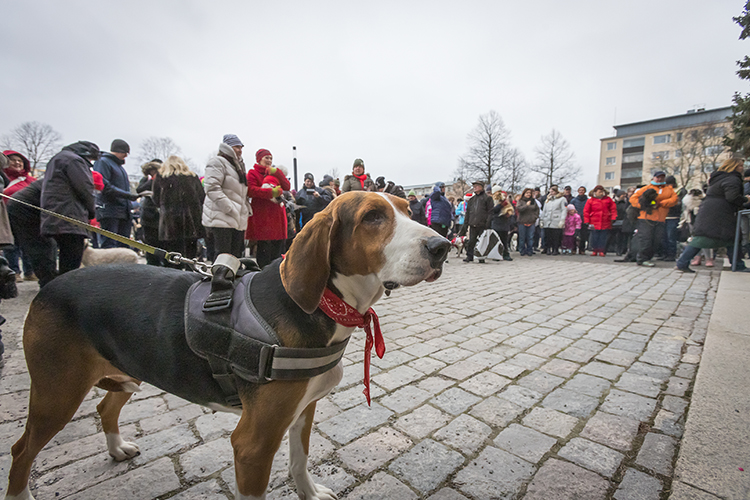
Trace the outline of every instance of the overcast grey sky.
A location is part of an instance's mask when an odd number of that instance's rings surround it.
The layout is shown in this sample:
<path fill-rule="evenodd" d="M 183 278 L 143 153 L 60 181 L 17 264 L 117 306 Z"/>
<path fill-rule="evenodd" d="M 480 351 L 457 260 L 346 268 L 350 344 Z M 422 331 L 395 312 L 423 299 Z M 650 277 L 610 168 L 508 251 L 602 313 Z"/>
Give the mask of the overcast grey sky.
<path fill-rule="evenodd" d="M 730 105 L 733 92 L 749 90 L 735 75 L 735 61 L 750 53 L 750 43 L 738 41 L 739 27 L 730 19 L 742 12 L 743 0 L 515 1 L 271 1 L 74 1 L 0 0 L 0 60 L 5 76 L 0 82 L 0 135 L 27 120 L 48 123 L 62 134 L 64 143 L 90 139 L 106 151 L 114 137 L 127 140 L 134 154 L 143 140 L 151 136 L 171 137 L 196 164 L 204 164 L 225 133 L 235 133 L 244 141 L 247 164 L 260 147 L 272 151 L 275 163 L 292 167 L 292 145 L 297 146 L 300 175 L 311 170 L 318 178 L 335 168 L 343 177 L 358 156 L 364 159 L 368 172 L 404 185 L 450 180 L 480 114 L 496 110 L 512 133 L 511 141 L 531 162 L 541 137 L 555 128 L 568 140 L 584 173 L 579 181 L 594 184 L 601 138 L 613 135 L 612 125 L 684 113 L 696 105 L 714 108 Z M 125 165 L 133 173 L 139 169 L 133 158 Z"/>

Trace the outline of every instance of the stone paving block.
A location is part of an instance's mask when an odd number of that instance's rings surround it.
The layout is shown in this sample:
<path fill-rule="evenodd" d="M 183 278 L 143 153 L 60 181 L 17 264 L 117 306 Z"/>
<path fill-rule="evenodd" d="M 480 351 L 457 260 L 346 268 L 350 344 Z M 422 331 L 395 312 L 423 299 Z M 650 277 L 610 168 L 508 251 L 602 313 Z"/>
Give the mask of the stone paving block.
<path fill-rule="evenodd" d="M 466 359 L 449 365 L 440 371 L 439 375 L 451 378 L 459 381 L 464 380 L 484 370 L 486 368 L 481 364 L 468 359 Z"/>
<path fill-rule="evenodd" d="M 98 432 L 95 419 L 91 418 L 87 418 L 69 422 L 64 429 L 54 436 L 50 442 L 44 448 L 48 448 L 72 442 L 81 438 L 99 433 Z"/>
<path fill-rule="evenodd" d="M 593 358 L 596 354 L 596 352 L 588 350 L 581 349 L 577 347 L 570 346 L 558 354 L 557 357 L 563 359 L 579 363 L 586 363 Z"/>
<path fill-rule="evenodd" d="M 582 338 L 589 340 L 596 341 L 602 343 L 609 343 L 613 341 L 618 334 L 616 330 L 606 330 L 599 328 L 597 329 L 591 330 Z"/>
<path fill-rule="evenodd" d="M 486 397 L 494 394 L 512 382 L 511 380 L 491 372 L 484 372 L 470 378 L 458 386 L 462 388 L 482 397 Z"/>
<path fill-rule="evenodd" d="M 155 498 L 180 488 L 180 481 L 169 458 L 164 457 L 155 462 L 133 470 L 127 474 L 105 481 L 75 494 L 76 500 L 100 500 L 104 498 L 112 498 L 112 492 L 116 492 L 119 498 L 142 498 L 145 491 L 150 498 Z M 39 495 L 43 498 L 53 498 L 55 495 L 45 496 Z"/>
<path fill-rule="evenodd" d="M 657 402 L 653 399 L 620 391 L 616 389 L 612 389 L 599 409 L 612 414 L 624 416 L 644 422 L 649 420 L 655 409 Z"/>
<path fill-rule="evenodd" d="M 355 385 L 346 389 L 336 388 L 332 391 L 328 398 L 333 403 L 339 408 L 345 410 L 361 404 L 367 400 L 363 394 L 363 386 Z M 375 383 L 370 384 L 371 399 L 375 399 L 385 394 L 385 391 Z"/>
<path fill-rule="evenodd" d="M 581 393 L 593 397 L 598 398 L 610 388 L 611 384 L 609 380 L 604 379 L 586 374 L 578 374 L 574 377 L 563 386 L 566 389 Z"/>
<path fill-rule="evenodd" d="M 240 417 L 232 413 L 224 412 L 218 412 L 214 414 L 203 415 L 195 421 L 195 426 L 204 442 L 211 441 L 223 435 L 229 435 L 236 427 Z"/>
<path fill-rule="evenodd" d="M 166 413 L 143 419 L 139 423 L 144 433 L 150 433 L 185 423 L 202 416 L 205 415 L 200 406 L 191 404 L 178 407 Z"/>
<path fill-rule="evenodd" d="M 671 492 L 669 500 L 720 500 L 719 497 L 712 495 L 680 481 L 674 480 L 671 486 Z"/>
<path fill-rule="evenodd" d="M 640 465 L 659 474 L 667 476 L 671 475 L 673 471 L 672 462 L 675 451 L 676 441 L 671 437 L 653 433 L 648 433 L 646 436 L 636 459 L 636 464 Z"/>
<path fill-rule="evenodd" d="M 538 356 L 534 356 L 530 354 L 520 353 L 507 360 L 508 363 L 517 365 L 524 368 L 528 370 L 533 370 L 545 363 L 546 359 Z"/>
<path fill-rule="evenodd" d="M 625 367 L 597 361 L 593 361 L 581 367 L 580 372 L 585 373 L 607 379 L 611 381 L 615 380 L 625 371 Z"/>
<path fill-rule="evenodd" d="M 309 468 L 309 471 L 313 478 L 316 484 L 320 484 L 332 490 L 339 495 L 345 490 L 354 484 L 356 480 L 352 475 L 348 474 L 344 468 L 334 464 L 324 463 Z M 299 500 L 296 490 L 290 498 L 290 500 Z"/>
<path fill-rule="evenodd" d="M 695 364 L 691 364 L 681 363 L 675 372 L 675 376 L 692 380 L 694 378 L 697 367 Z"/>
<path fill-rule="evenodd" d="M 496 365 L 504 361 L 506 357 L 502 355 L 488 351 L 483 351 L 474 354 L 466 359 L 481 365 L 485 368 L 488 368 Z"/>
<path fill-rule="evenodd" d="M 618 487 L 614 495 L 614 500 L 659 500 L 662 487 L 661 481 L 656 478 L 632 468 L 627 470 L 622 481 Z"/>
<path fill-rule="evenodd" d="M 424 379 L 417 383 L 418 388 L 427 392 L 433 395 L 437 394 L 441 392 L 445 389 L 453 385 L 456 381 L 448 380 L 438 377 L 430 377 Z"/>
<path fill-rule="evenodd" d="M 216 480 L 209 481 L 200 483 L 170 498 L 170 500 L 210 500 L 220 498 L 226 495 Z"/>
<path fill-rule="evenodd" d="M 513 420 L 525 410 L 525 408 L 517 405 L 505 399 L 494 397 L 490 397 L 473 407 L 469 414 L 480 419 L 494 427 L 503 427 Z"/>
<path fill-rule="evenodd" d="M 562 388 L 559 388 L 547 396 L 542 402 L 543 406 L 560 411 L 579 418 L 583 418 L 588 417 L 591 413 L 599 404 L 598 400 L 592 397 L 577 392 Z"/>
<path fill-rule="evenodd" d="M 393 429 L 384 427 L 353 442 L 340 449 L 336 453 L 346 467 L 350 470 L 362 475 L 366 475 L 385 464 L 405 450 L 412 446 L 412 442 L 408 437 Z"/>
<path fill-rule="evenodd" d="M 529 408 L 543 398 L 542 394 L 531 389 L 516 385 L 510 385 L 496 396 L 498 396 L 524 408 Z"/>
<path fill-rule="evenodd" d="M 509 338 L 503 342 L 503 344 L 517 348 L 521 350 L 525 350 L 539 342 L 540 339 L 526 335 L 517 335 L 519 336 Z"/>
<path fill-rule="evenodd" d="M 185 479 L 192 481 L 209 476 L 234 463 L 233 449 L 229 437 L 214 440 L 201 445 L 194 448 L 181 455 L 179 460 Z"/>
<path fill-rule="evenodd" d="M 416 494 L 404 484 L 392 476 L 384 472 L 378 472 L 369 480 L 365 483 L 355 488 L 350 494 L 346 496 L 346 500 L 380 500 L 388 498 L 403 500 L 415 500 L 418 498 Z"/>
<path fill-rule="evenodd" d="M 646 345 L 645 341 L 641 342 L 636 341 L 632 340 L 620 339 L 614 339 L 609 345 L 610 348 L 617 349 L 627 351 L 640 354 L 644 350 Z"/>
<path fill-rule="evenodd" d="M 687 400 L 674 396 L 668 396 L 663 397 L 662 404 L 662 408 L 678 416 L 682 416 L 688 404 Z"/>
<path fill-rule="evenodd" d="M 432 396 L 429 392 L 423 390 L 413 386 L 407 386 L 399 389 L 379 400 L 380 404 L 390 409 L 399 414 L 417 407 Z"/>
<path fill-rule="evenodd" d="M 427 357 L 419 358 L 412 361 L 406 365 L 425 374 L 431 374 L 447 366 L 446 363 Z"/>
<path fill-rule="evenodd" d="M 630 450 L 637 435 L 640 423 L 636 420 L 621 416 L 613 415 L 600 411 L 593 415 L 589 420 L 579 436 L 590 439 L 599 443 L 618 450 L 626 451 Z"/>
<path fill-rule="evenodd" d="M 631 365 L 638 357 L 638 353 L 636 353 L 619 349 L 606 348 L 596 356 L 597 360 L 614 364 L 627 367 Z"/>
<path fill-rule="evenodd" d="M 478 352 L 483 351 L 495 346 L 495 343 L 483 338 L 479 337 L 475 337 L 468 340 L 459 344 L 458 347 L 469 350 L 473 352 Z"/>
<path fill-rule="evenodd" d="M 524 500 L 583 500 L 594 500 L 605 499 L 609 485 L 608 481 L 597 474 L 570 463 L 552 458 L 545 462 L 528 486 Z"/>
<path fill-rule="evenodd" d="M 400 478 L 405 480 L 415 488 L 424 494 L 434 490 L 451 474 L 464 463 L 464 457 L 459 453 L 450 449 L 445 446 L 430 439 L 426 439 L 392 462 L 388 468 Z"/>
<path fill-rule="evenodd" d="M 524 417 L 523 424 L 526 426 L 544 433 L 550 435 L 560 438 L 564 438 L 568 436 L 579 422 L 577 418 L 565 414 L 552 409 L 537 407 Z"/>
<path fill-rule="evenodd" d="M 669 395 L 680 396 L 684 396 L 688 389 L 689 388 L 690 380 L 685 379 L 677 377 L 671 377 L 668 384 L 667 388 L 664 392 Z"/>
<path fill-rule="evenodd" d="M 529 354 L 544 358 L 548 358 L 558 352 L 561 348 L 548 344 L 544 344 L 540 342 L 528 348 L 525 352 Z"/>
<path fill-rule="evenodd" d="M 474 353 L 471 351 L 453 346 L 436 352 L 430 355 L 433 358 L 444 362 L 449 364 L 454 363 L 469 356 Z"/>
<path fill-rule="evenodd" d="M 445 425 L 450 421 L 451 417 L 445 413 L 429 405 L 425 405 L 410 413 L 401 417 L 394 422 L 394 427 L 416 439 L 422 439 L 437 429 Z"/>
<path fill-rule="evenodd" d="M 199 442 L 199 440 L 190 429 L 187 424 L 174 427 L 138 438 L 135 442 L 140 447 L 140 454 L 135 457 L 130 461 L 135 464 L 140 465 L 150 462 L 157 458 L 177 452 L 181 450 L 186 450 Z"/>
<path fill-rule="evenodd" d="M 372 382 L 382 387 L 387 391 L 391 391 L 409 383 L 424 377 L 423 373 L 407 366 L 399 366 L 397 367 L 372 377 Z"/>
<path fill-rule="evenodd" d="M 329 398 L 323 398 L 316 403 L 316 410 L 314 418 L 314 422 L 322 422 L 342 412 L 339 408 L 331 402 Z"/>
<path fill-rule="evenodd" d="M 401 350 L 413 356 L 420 358 L 428 355 L 439 350 L 438 348 L 432 345 L 428 344 L 424 342 L 420 342 L 404 348 Z"/>
<path fill-rule="evenodd" d="M 545 394 L 551 391 L 556 387 L 563 383 L 566 379 L 553 375 L 538 370 L 532 372 L 517 381 L 519 385 L 533 390 L 541 394 Z"/>
<path fill-rule="evenodd" d="M 647 364 L 639 361 L 633 364 L 628 370 L 628 373 L 650 377 L 664 383 L 670 378 L 672 371 L 669 369 L 664 367 Z"/>
<path fill-rule="evenodd" d="M 510 379 L 515 379 L 526 370 L 526 368 L 511 363 L 506 361 L 497 365 L 491 369 L 491 371 L 506 377 Z"/>
<path fill-rule="evenodd" d="M 536 470 L 533 465 L 509 453 L 489 445 L 478 457 L 472 460 L 462 469 L 457 473 L 454 482 L 462 492 L 473 498 L 481 499 L 498 498 L 514 498 Z"/>
<path fill-rule="evenodd" d="M 613 476 L 623 459 L 624 455 L 607 447 L 582 438 L 574 438 L 559 451 L 558 455 L 586 468 L 610 478 Z"/>
<path fill-rule="evenodd" d="M 564 378 L 564 379 L 568 378 L 580 368 L 579 364 L 570 361 L 554 358 L 540 368 L 541 371 Z"/>
<path fill-rule="evenodd" d="M 656 350 L 647 350 L 639 359 L 643 362 L 655 365 L 664 366 L 664 367 L 673 368 L 680 362 L 680 354 L 673 354 Z"/>
<path fill-rule="evenodd" d="M 364 404 L 345 411 L 324 422 L 318 424 L 318 429 L 324 433 L 330 438 L 340 444 L 345 444 L 387 421 L 393 413 L 389 410 L 373 401 L 371 408 Z"/>
<path fill-rule="evenodd" d="M 484 445 L 487 438 L 492 432 L 490 427 L 476 419 L 464 414 L 460 415 L 449 424 L 438 431 L 434 434 L 434 438 L 457 449 L 467 455 L 473 453 Z"/>
<path fill-rule="evenodd" d="M 108 479 L 116 476 L 128 470 L 129 466 L 128 462 L 116 462 L 109 456 L 109 452 L 105 451 L 96 455 L 72 462 L 62 467 L 46 473 L 37 478 L 32 478 L 30 482 L 30 488 L 35 497 L 40 499 L 49 498 L 60 498 L 77 493 Z"/>
<path fill-rule="evenodd" d="M 467 410 L 467 409 L 481 400 L 482 399 L 461 389 L 453 387 L 449 389 L 432 399 L 431 402 L 445 411 L 453 415 L 457 415 Z"/>
<path fill-rule="evenodd" d="M 660 381 L 644 375 L 639 375 L 628 372 L 625 372 L 616 383 L 615 386 L 619 389 L 650 397 L 657 397 L 661 391 L 661 383 Z"/>
<path fill-rule="evenodd" d="M 454 490 L 449 488 L 443 488 L 434 494 L 430 496 L 427 500 L 469 500 L 464 496 Z"/>
<path fill-rule="evenodd" d="M 500 433 L 494 440 L 494 444 L 498 447 L 524 459 L 533 463 L 537 462 L 557 443 L 556 439 L 524 426 L 517 424 L 512 424 Z"/>

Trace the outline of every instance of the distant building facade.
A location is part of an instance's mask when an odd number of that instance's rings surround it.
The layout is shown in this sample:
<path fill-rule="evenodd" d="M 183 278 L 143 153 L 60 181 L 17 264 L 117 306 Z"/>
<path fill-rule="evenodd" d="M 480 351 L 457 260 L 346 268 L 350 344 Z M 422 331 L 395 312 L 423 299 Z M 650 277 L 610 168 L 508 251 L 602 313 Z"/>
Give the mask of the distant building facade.
<path fill-rule="evenodd" d="M 676 177 L 678 186 L 688 188 L 701 187 L 711 174 L 730 154 L 723 144 L 723 138 L 730 130 L 731 106 L 707 110 L 702 108 L 689 111 L 685 114 L 615 126 L 616 136 L 601 139 L 598 183 L 610 190 L 618 186 L 622 189 L 649 182 L 654 171 L 662 170 Z"/>

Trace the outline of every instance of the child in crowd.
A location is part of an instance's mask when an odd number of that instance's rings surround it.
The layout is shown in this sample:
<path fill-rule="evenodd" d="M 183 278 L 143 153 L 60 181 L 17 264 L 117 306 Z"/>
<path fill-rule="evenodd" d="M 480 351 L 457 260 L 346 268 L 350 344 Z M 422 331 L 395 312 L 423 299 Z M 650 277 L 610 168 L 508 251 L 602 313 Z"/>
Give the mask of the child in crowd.
<path fill-rule="evenodd" d="M 575 206 L 571 204 L 567 206 L 567 216 L 565 220 L 565 225 L 562 244 L 562 254 L 572 254 L 576 247 L 576 234 L 581 230 L 582 222 Z"/>
<path fill-rule="evenodd" d="M 260 187 L 271 189 L 275 187 L 279 186 L 279 181 L 277 177 L 273 175 L 268 175 L 264 177 L 262 186 Z M 273 199 L 274 202 L 280 205 L 284 203 L 283 194 Z M 281 165 L 275 167 L 282 171 L 285 176 L 287 176 L 288 172 L 285 166 Z"/>

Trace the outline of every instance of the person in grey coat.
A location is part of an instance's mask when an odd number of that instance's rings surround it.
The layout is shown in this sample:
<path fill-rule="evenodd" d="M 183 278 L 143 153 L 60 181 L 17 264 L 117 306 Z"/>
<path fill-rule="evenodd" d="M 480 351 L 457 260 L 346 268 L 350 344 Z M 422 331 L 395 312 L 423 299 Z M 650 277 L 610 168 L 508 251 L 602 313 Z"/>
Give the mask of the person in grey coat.
<path fill-rule="evenodd" d="M 84 140 L 65 147 L 48 162 L 41 192 L 40 204 L 42 208 L 87 223 L 95 217 L 94 185 L 91 170 L 91 163 L 99 157 L 100 151 L 96 144 Z M 40 235 L 55 238 L 59 251 L 58 275 L 80 267 L 84 249 L 84 241 L 88 236 L 88 230 L 53 216 L 43 213 L 40 222 Z"/>

